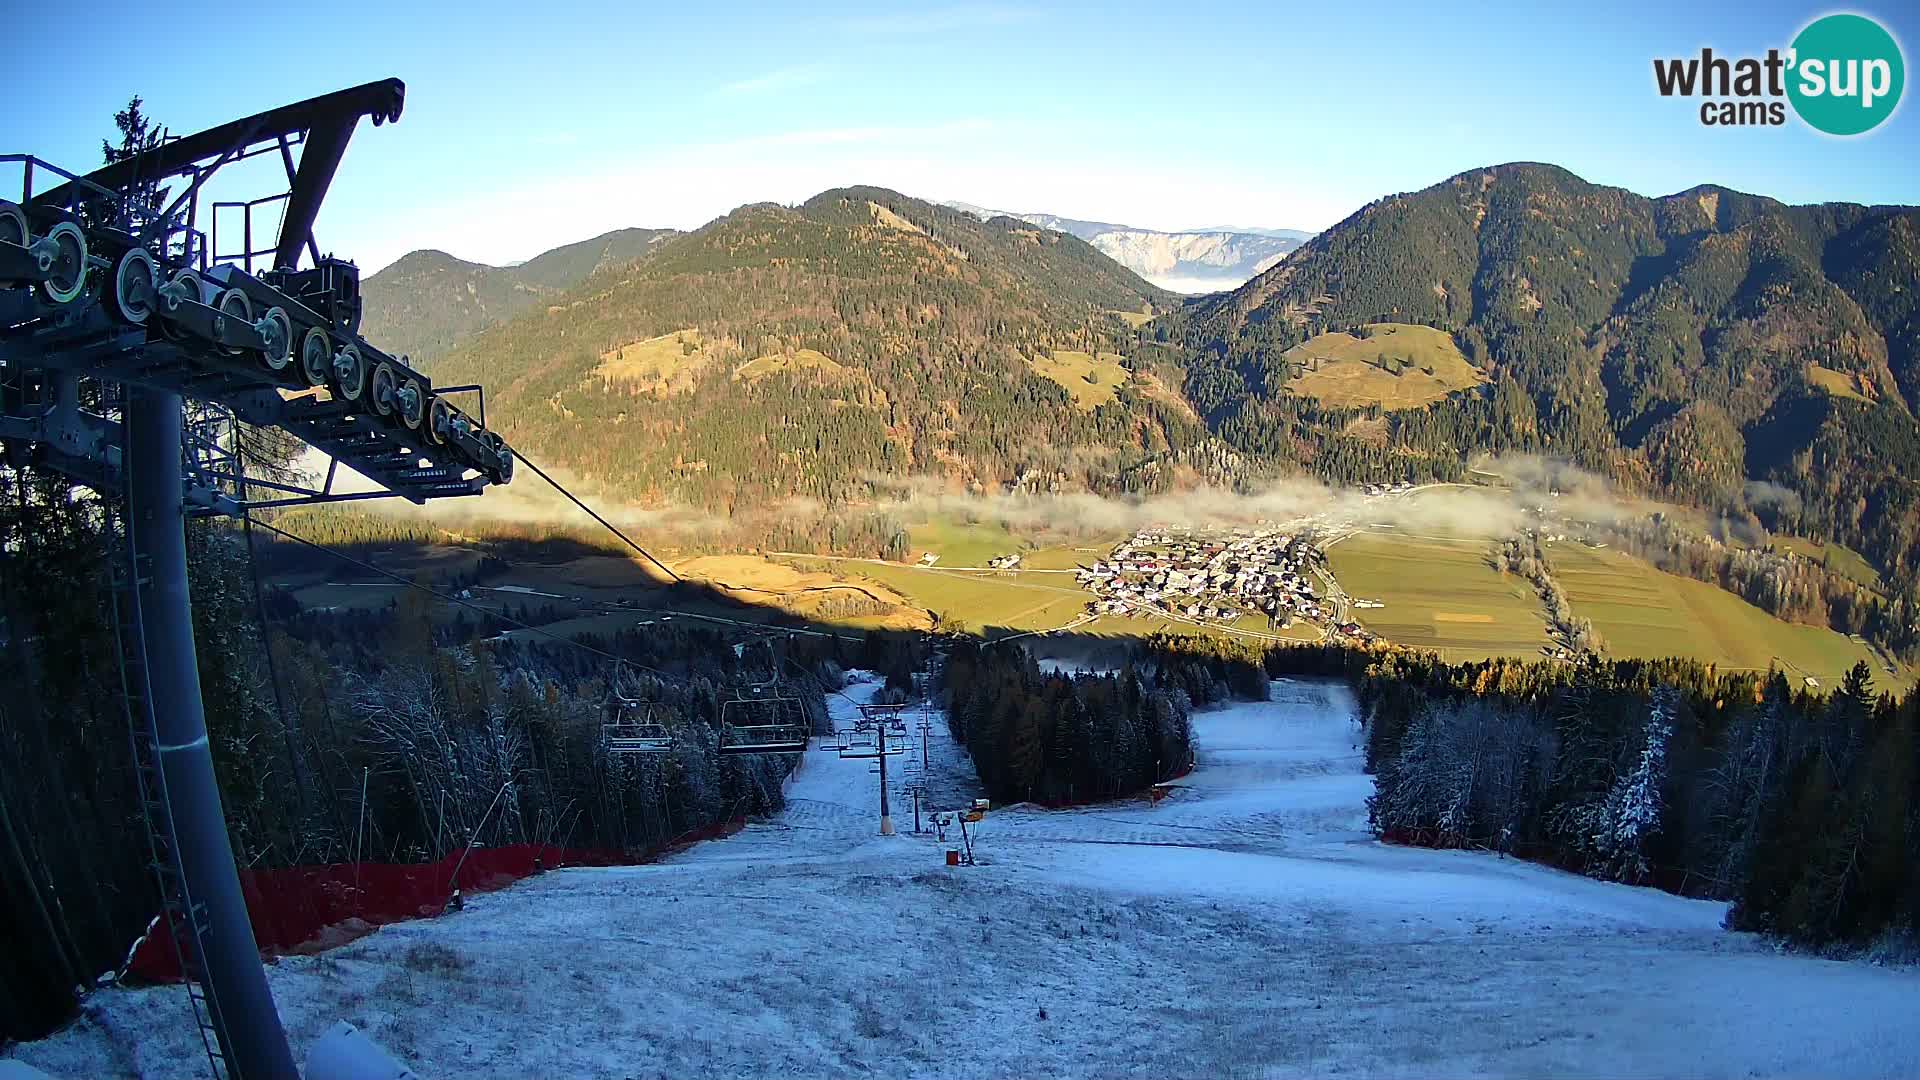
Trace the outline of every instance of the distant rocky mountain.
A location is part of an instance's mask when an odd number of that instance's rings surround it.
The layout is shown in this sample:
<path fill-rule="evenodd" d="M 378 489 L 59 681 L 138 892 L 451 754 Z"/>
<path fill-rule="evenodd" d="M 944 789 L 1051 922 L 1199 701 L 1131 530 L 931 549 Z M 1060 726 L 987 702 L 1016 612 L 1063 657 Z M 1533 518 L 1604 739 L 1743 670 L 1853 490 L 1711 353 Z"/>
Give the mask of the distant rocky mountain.
<path fill-rule="evenodd" d="M 1235 289 L 1259 273 L 1273 266 L 1314 234 L 1297 230 L 1261 228 L 1223 228 L 1170 232 L 1138 228 L 1127 225 L 1067 218 L 1047 213 L 1024 213 L 994 210 L 963 202 L 946 202 L 948 206 L 986 220 L 1002 215 L 1081 238 L 1154 284 L 1175 292 L 1202 293 Z"/>
<path fill-rule="evenodd" d="M 1214 232 L 1241 233 L 1283 239 L 1292 239 L 1303 243 L 1316 234 L 1302 230 L 1226 225 L 1218 225 L 1189 230 L 1193 232 Z"/>
<path fill-rule="evenodd" d="M 482 329 L 513 317 L 573 287 L 599 269 L 639 259 L 679 233 L 673 230 L 635 228 L 618 230 L 548 251 L 516 265 L 494 266 L 466 261 L 439 250 L 415 250 L 361 282 L 365 302 L 362 334 L 385 350 L 425 362 L 444 354 Z"/>

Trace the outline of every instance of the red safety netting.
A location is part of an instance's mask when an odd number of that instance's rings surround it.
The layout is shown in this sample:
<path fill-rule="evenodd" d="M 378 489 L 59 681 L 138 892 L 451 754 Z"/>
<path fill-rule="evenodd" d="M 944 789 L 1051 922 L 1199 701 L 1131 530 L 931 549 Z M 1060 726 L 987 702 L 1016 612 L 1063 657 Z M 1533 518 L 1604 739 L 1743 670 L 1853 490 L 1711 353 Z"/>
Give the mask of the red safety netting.
<path fill-rule="evenodd" d="M 699 840 L 737 832 L 743 823 L 736 820 L 705 828 L 660 848 L 632 854 L 525 844 L 472 850 L 463 858 L 458 851 L 430 864 L 355 863 L 240 871 L 241 884 L 256 940 L 264 956 L 312 952 L 346 943 L 383 924 L 442 914 L 456 885 L 463 895 L 499 889 L 542 870 L 571 866 L 608 866 L 647 863 Z M 130 957 L 129 974 L 151 981 L 178 980 L 180 965 L 162 930 L 142 938 Z"/>

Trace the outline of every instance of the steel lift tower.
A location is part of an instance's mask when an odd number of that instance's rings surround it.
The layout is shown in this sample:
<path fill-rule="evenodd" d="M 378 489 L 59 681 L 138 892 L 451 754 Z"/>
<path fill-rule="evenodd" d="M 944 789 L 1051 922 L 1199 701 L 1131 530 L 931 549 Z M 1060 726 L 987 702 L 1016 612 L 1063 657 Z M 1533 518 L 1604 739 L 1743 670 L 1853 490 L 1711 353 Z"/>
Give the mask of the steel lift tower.
<path fill-rule="evenodd" d="M 19 201 L 0 200 L 0 449 L 10 463 L 56 470 L 105 497 L 123 558 L 115 578 L 116 623 L 132 744 L 168 926 L 216 1075 L 257 1080 L 298 1076 L 266 979 L 241 894 L 208 744 L 189 608 L 184 526 L 187 517 L 316 502 L 396 496 L 415 501 L 473 494 L 510 480 L 515 455 L 499 437 L 451 400 L 478 387 L 434 387 L 426 375 L 360 337 L 359 271 L 352 263 L 321 255 L 311 228 L 349 139 L 363 116 L 377 125 L 400 118 L 405 86 L 393 78 L 318 97 L 176 139 L 83 176 L 26 155 L 0 155 L 0 167 L 20 170 Z M 282 429 L 332 458 L 322 485 L 250 477 L 237 442 L 241 425 Z M 206 183 L 220 169 L 261 156 L 284 190 L 243 202 L 209 202 Z M 341 462 L 376 482 L 376 492 L 336 492 L 333 472 Z M 278 232 L 266 246 L 254 248 L 255 211 L 280 208 Z M 238 215 L 240 243 L 221 251 L 219 227 Z"/>

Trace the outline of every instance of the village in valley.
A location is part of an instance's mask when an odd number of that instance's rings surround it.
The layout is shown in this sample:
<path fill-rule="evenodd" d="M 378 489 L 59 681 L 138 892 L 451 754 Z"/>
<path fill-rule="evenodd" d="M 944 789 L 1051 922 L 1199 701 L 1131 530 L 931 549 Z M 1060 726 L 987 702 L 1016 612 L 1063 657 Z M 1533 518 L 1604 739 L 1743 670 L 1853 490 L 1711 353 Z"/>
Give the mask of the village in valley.
<path fill-rule="evenodd" d="M 1219 625 L 1234 624 L 1249 614 L 1264 615 L 1272 626 L 1284 629 L 1302 621 L 1353 638 L 1368 636 L 1361 626 L 1344 618 L 1342 602 L 1312 528 L 1287 531 L 1273 525 L 1225 530 L 1196 530 L 1182 526 L 1144 528 L 1116 546 L 1108 557 L 1078 569 L 1077 581 L 1097 597 L 1088 606 L 1089 614 L 1137 615 Z"/>

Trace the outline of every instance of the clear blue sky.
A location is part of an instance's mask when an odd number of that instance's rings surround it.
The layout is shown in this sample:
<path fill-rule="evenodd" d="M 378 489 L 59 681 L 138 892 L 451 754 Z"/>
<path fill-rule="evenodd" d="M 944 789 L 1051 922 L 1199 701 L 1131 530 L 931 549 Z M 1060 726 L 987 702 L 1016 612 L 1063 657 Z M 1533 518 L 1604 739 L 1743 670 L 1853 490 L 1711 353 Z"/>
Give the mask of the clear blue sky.
<path fill-rule="evenodd" d="M 397 127 L 361 126 L 317 230 L 323 245 L 375 267 L 416 246 L 501 263 L 621 225 L 695 226 L 747 200 L 796 201 L 831 185 L 875 182 L 922 196 L 1166 228 L 1230 224 L 1321 229 L 1379 195 L 1423 187 L 1467 168 L 1511 160 L 1549 160 L 1593 180 L 1656 195 L 1710 181 L 1791 201 L 1920 202 L 1920 109 L 1911 102 L 1872 135 L 1830 140 L 1791 120 L 1785 128 L 1704 129 L 1693 104 L 1656 96 L 1650 60 L 1714 49 L 1743 56 L 1785 44 L 1826 5 L 1641 3 L 1615 5 L 1382 3 L 1098 4 L 976 3 L 884 6 L 579 3 L 423 5 L 337 1 L 310 5 L 87 5 L 35 4 L 10 13 L 9 60 L 0 74 L 0 147 L 91 168 L 114 109 L 136 92 L 177 133 L 359 82 L 397 74 L 409 84 L 406 113 Z M 1920 9 L 1879 3 L 1854 8 L 1889 25 L 1914 63 Z M 159 11 L 174 11 L 186 52 L 154 46 Z"/>

